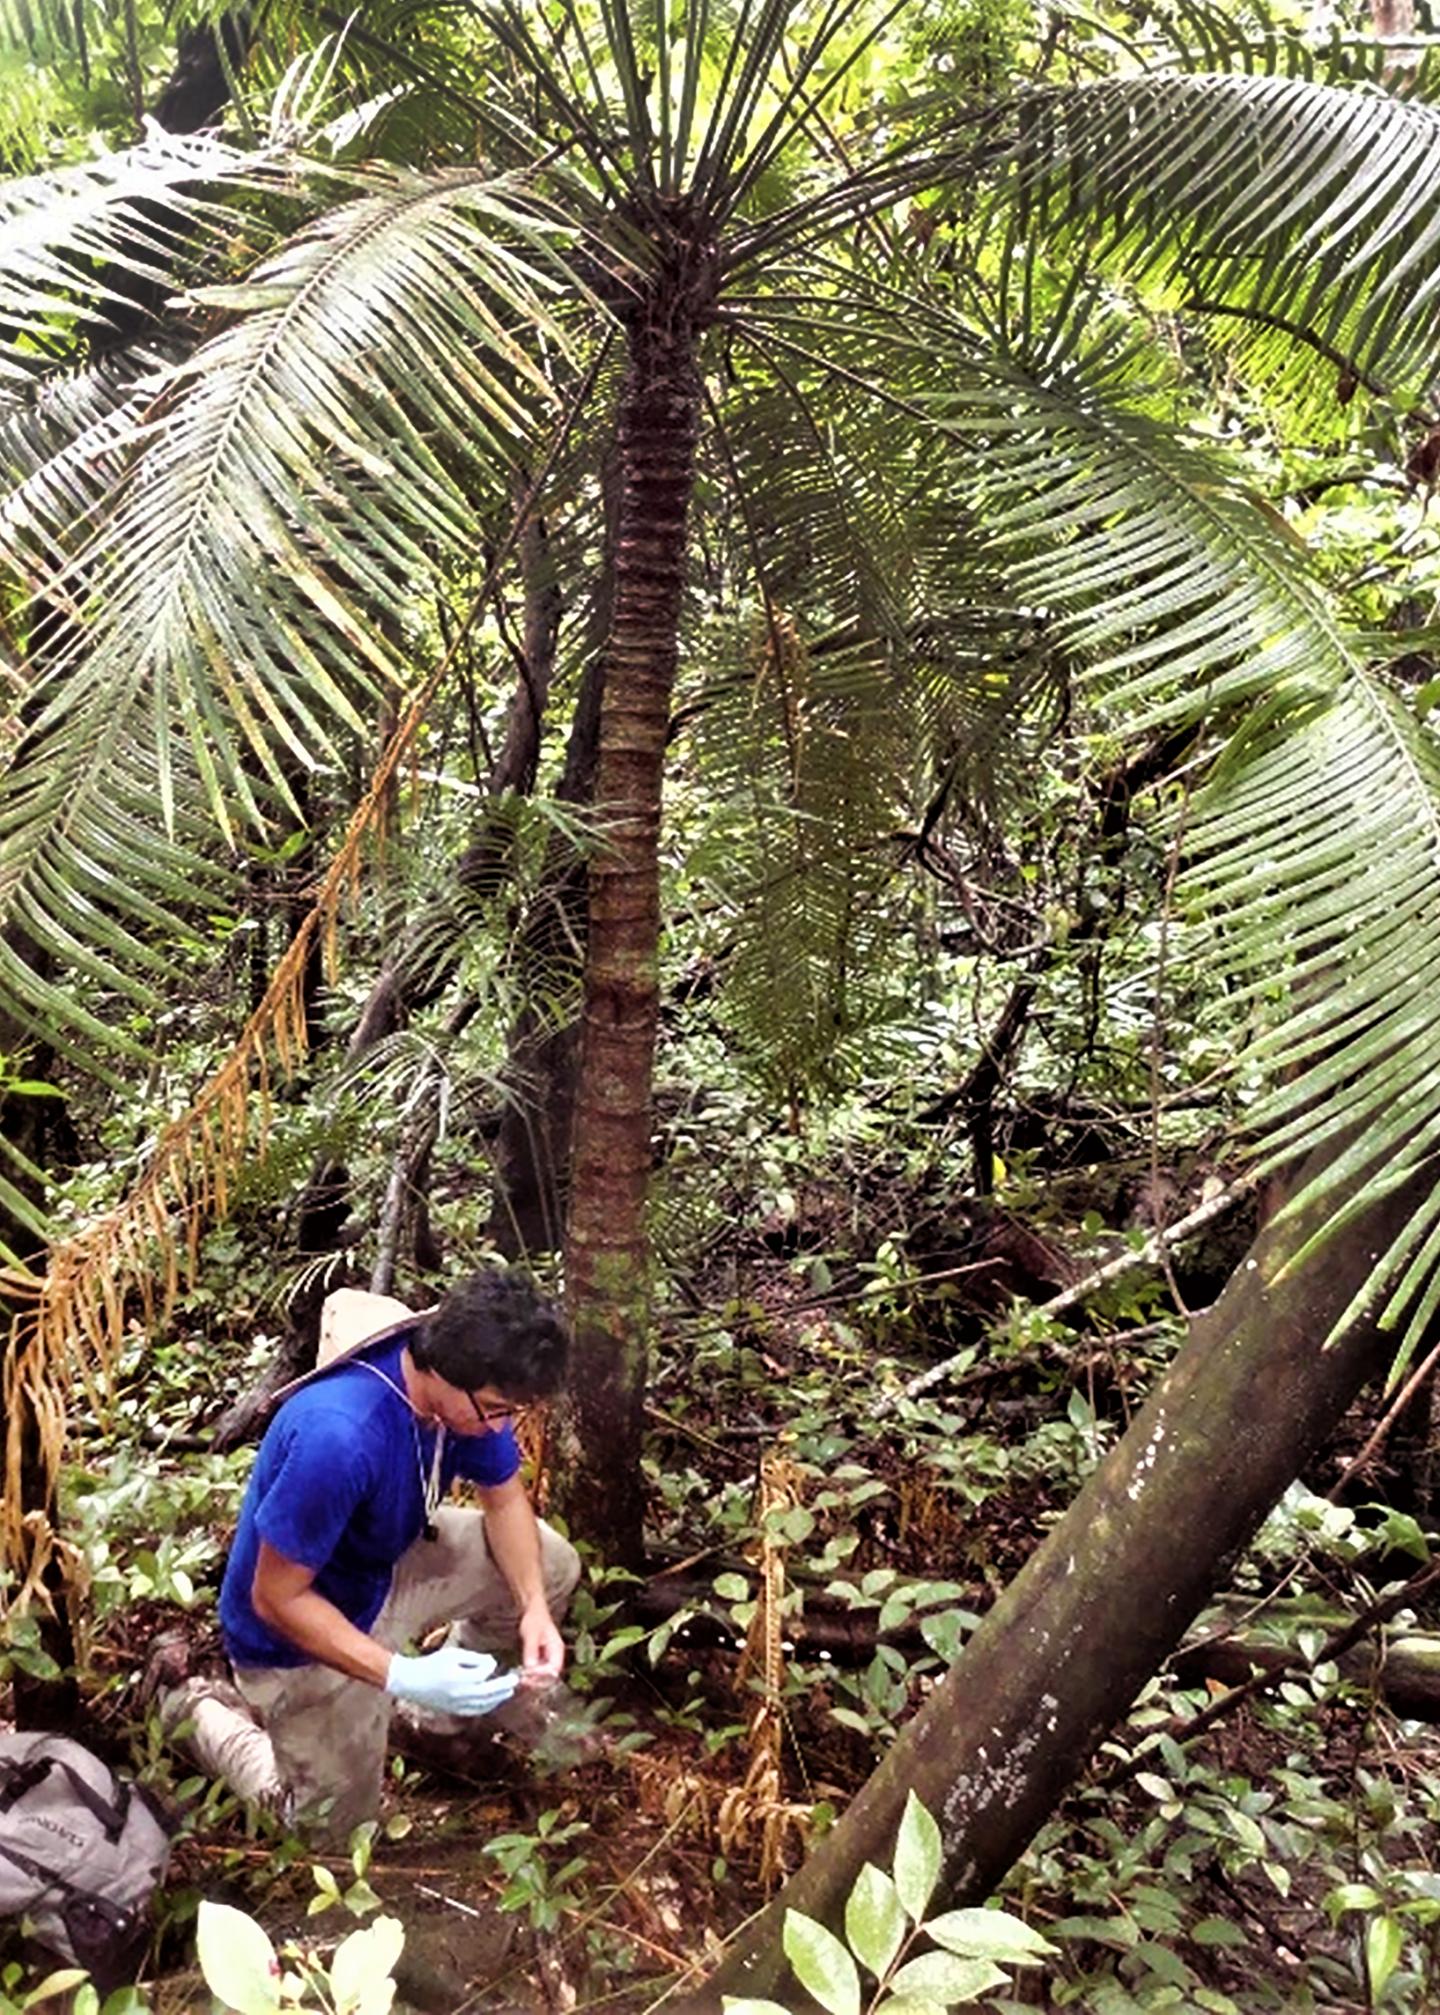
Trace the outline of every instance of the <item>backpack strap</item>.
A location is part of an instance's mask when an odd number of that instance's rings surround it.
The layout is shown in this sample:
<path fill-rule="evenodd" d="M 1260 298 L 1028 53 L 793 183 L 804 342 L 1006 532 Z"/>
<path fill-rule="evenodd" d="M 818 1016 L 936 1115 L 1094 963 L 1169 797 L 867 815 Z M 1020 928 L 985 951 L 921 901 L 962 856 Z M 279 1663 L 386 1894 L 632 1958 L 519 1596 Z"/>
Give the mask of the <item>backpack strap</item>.
<path fill-rule="evenodd" d="M 54 1757 L 46 1754 L 32 1755 L 24 1759 L 0 1758 L 0 1814 L 7 1811 L 47 1776 L 56 1762 Z"/>
<path fill-rule="evenodd" d="M 117 1779 L 118 1801 L 106 1797 L 63 1756 L 41 1753 L 17 1762 L 0 1762 L 0 1775 L 5 1779 L 0 1795 L 0 1812 L 7 1811 L 55 1770 L 63 1772 L 78 1800 L 102 1827 L 108 1842 L 114 1844 L 123 1832 L 130 1799 L 129 1787 Z"/>
<path fill-rule="evenodd" d="M 124 1932 L 134 1925 L 136 1912 L 99 1895 L 83 1890 L 70 1880 L 45 1864 L 39 1862 L 8 1843 L 0 1840 L 0 1853 L 37 1883 L 37 1896 L 49 1893 L 59 1894 L 69 1901 L 78 1901 L 92 1917 L 98 1917 L 111 1932 Z"/>
<path fill-rule="evenodd" d="M 113 1800 L 102 1793 L 81 1773 L 64 1758 L 57 1758 L 53 1761 L 66 1775 L 76 1796 L 102 1827 L 109 1843 L 113 1845 L 123 1833 L 130 1800 L 130 1787 L 123 1780 L 114 1779 L 117 1795 Z"/>
<path fill-rule="evenodd" d="M 69 1888 L 69 1883 L 52 1868 L 35 1860 L 4 1840 L 0 1840 L 0 1854 L 42 1886 L 41 1893 L 51 1890 L 63 1891 Z"/>

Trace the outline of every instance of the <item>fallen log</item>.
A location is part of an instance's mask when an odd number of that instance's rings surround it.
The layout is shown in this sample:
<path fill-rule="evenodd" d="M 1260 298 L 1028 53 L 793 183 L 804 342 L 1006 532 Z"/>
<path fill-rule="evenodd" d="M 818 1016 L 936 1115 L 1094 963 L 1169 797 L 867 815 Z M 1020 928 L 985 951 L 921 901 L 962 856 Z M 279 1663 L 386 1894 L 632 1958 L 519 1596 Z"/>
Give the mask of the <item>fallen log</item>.
<path fill-rule="evenodd" d="M 1306 1628 L 1332 1635 L 1347 1628 L 1354 1620 L 1342 1610 L 1297 1601 L 1266 1612 L 1269 1621 L 1240 1631 L 1227 1624 L 1223 1609 L 1209 1611 L 1169 1662 L 1172 1675 L 1187 1690 L 1211 1681 L 1233 1688 L 1249 1682 L 1257 1671 L 1278 1673 L 1296 1666 L 1296 1637 Z M 1344 1677 L 1371 1688 L 1401 1718 L 1440 1722 L 1440 1638 L 1406 1626 L 1391 1626 L 1346 1651 L 1339 1662 Z M 892 1628 L 877 1629 L 880 1604 L 859 1605 L 828 1591 L 805 1589 L 802 1609 L 784 1621 L 786 1647 L 800 1654 L 825 1654 L 840 1665 L 865 1664 L 883 1643 L 920 1656 L 929 1651 L 920 1626 L 924 1616 L 942 1612 L 933 1604 Z M 731 1617 L 731 1603 L 716 1595 L 710 1574 L 662 1572 L 634 1589 L 627 1608 L 634 1621 L 657 1625 L 688 1610 L 691 1615 L 675 1635 L 675 1644 L 741 1645 L 744 1635 Z M 887 1599 L 923 1587 L 924 1581 L 899 1578 L 885 1590 Z M 745 1562 L 726 1563 L 725 1572 L 744 1574 L 758 1592 L 758 1578 Z"/>
<path fill-rule="evenodd" d="M 1256 1616 L 1247 1604 L 1244 1624 L 1229 1622 L 1226 1612 L 1238 1605 L 1227 1599 L 1205 1614 L 1196 1630 L 1170 1660 L 1170 1670 L 1185 1688 L 1212 1680 L 1232 1689 L 1251 1685 L 1260 1674 L 1303 1678 L 1314 1658 L 1334 1660 L 1345 1678 L 1370 1688 L 1400 1718 L 1440 1721 L 1440 1637 L 1417 1627 L 1405 1614 L 1415 1590 L 1431 1588 L 1437 1568 L 1430 1564 L 1398 1588 L 1388 1589 L 1359 1617 L 1331 1603 L 1318 1604 L 1305 1598 L 1277 1600 Z M 1324 1633 L 1325 1645 L 1307 1655 L 1298 1648 L 1303 1632 Z"/>
<path fill-rule="evenodd" d="M 882 1631 L 876 1628 L 880 1605 L 856 1603 L 826 1591 L 805 1588 L 802 1608 L 784 1618 L 783 1633 L 788 1649 L 826 1654 L 843 1664 L 867 1663 L 881 1643 L 920 1655 L 928 1650 L 921 1629 L 922 1613 L 935 1615 L 940 1605 L 918 1606 L 906 1620 Z M 658 1625 L 688 1610 L 690 1616 L 676 1633 L 675 1641 L 740 1646 L 746 1634 L 731 1617 L 731 1603 L 714 1593 L 713 1576 L 707 1573 L 674 1574 L 668 1571 L 637 1586 L 631 1593 L 626 1608 L 635 1622 Z M 885 1591 L 888 1598 L 926 1585 L 918 1579 L 913 1582 L 898 1580 Z M 725 1570 L 744 1574 L 758 1595 L 759 1583 L 754 1569 L 747 1564 Z"/>

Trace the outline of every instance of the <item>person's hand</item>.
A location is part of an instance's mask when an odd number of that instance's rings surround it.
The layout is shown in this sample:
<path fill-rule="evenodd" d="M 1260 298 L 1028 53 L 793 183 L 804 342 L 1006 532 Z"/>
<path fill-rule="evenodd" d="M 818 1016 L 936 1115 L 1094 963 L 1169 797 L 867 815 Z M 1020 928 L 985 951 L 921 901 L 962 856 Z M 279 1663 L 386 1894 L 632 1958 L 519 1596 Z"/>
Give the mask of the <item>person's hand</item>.
<path fill-rule="evenodd" d="M 415 1657 L 393 1654 L 384 1690 L 392 1696 L 429 1709 L 459 1715 L 485 1715 L 510 1699 L 521 1679 L 516 1672 L 497 1673 L 495 1659 L 488 1654 L 447 1644 L 432 1652 Z"/>
<path fill-rule="evenodd" d="M 553 1684 L 559 1678 L 565 1659 L 565 1645 L 560 1633 L 546 1606 L 538 1604 L 522 1613 L 519 1626 L 519 1638 L 521 1657 L 521 1683 L 528 1688 L 543 1688 Z"/>

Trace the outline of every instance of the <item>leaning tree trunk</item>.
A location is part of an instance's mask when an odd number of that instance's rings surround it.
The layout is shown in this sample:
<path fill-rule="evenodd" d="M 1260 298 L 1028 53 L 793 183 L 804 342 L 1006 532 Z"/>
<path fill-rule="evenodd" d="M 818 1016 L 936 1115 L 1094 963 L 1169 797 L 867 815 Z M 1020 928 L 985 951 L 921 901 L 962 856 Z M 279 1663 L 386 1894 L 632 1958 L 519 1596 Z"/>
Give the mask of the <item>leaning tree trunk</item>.
<path fill-rule="evenodd" d="M 642 1421 L 648 1357 L 648 1250 L 644 1214 L 651 1162 L 651 1089 L 658 1014 L 659 832 L 662 777 L 686 563 L 686 526 L 701 398 L 695 349 L 713 281 L 710 257 L 703 255 L 665 273 L 630 329 L 630 355 L 617 424 L 621 493 L 615 556 L 613 621 L 605 652 L 595 797 L 600 839 L 590 866 L 589 916 L 566 1245 L 566 1288 L 576 1345 L 570 1421 L 563 1450 L 561 1489 L 571 1527 L 619 1563 L 638 1568 L 643 1556 Z"/>
<path fill-rule="evenodd" d="M 1083 1767 L 1092 1750 L 1178 1643 L 1241 1547 L 1371 1375 L 1383 1368 L 1395 1343 L 1362 1320 L 1330 1351 L 1321 1344 L 1432 1180 L 1429 1173 L 1367 1210 L 1291 1277 L 1281 1271 L 1319 1219 L 1266 1226 L 1213 1308 L 1195 1320 L 1187 1342 L 1133 1423 L 986 1618 L 944 1680 L 905 1729 L 840 1823 L 747 1933 L 689 2009 L 719 2008 L 721 1994 L 773 1995 L 787 1972 L 779 1940 L 785 1910 L 793 1908 L 840 1927 L 846 1897 L 864 1861 L 887 1865 L 907 1795 L 912 1789 L 939 1821 L 945 1855 L 940 1895 L 950 1905 L 988 1896 Z"/>

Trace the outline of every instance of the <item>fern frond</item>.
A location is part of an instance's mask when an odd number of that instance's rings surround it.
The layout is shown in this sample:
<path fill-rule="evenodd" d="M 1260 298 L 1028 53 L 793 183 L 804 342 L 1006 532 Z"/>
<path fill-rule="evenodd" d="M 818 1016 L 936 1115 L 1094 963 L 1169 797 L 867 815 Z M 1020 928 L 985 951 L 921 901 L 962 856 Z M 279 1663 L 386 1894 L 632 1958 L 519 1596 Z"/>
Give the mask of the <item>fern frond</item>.
<path fill-rule="evenodd" d="M 911 1012 L 885 949 L 904 899 L 897 886 L 901 834 L 920 825 L 937 792 L 972 802 L 1001 800 L 1026 759 L 1027 738 L 1060 688 L 1060 660 L 1034 618 L 1017 604 L 982 534 L 952 453 L 924 425 L 899 424 L 883 362 L 858 344 L 853 321 L 812 354 L 790 344 L 788 299 L 814 297 L 809 275 L 777 276 L 779 299 L 749 298 L 731 333 L 727 399 L 716 411 L 708 490 L 725 499 L 705 543 L 724 553 L 733 579 L 753 583 L 759 606 L 728 626 L 710 625 L 691 653 L 708 670 L 686 690 L 689 750 L 709 812 L 689 870 L 711 884 L 723 923 L 725 974 L 719 1009 L 754 1074 L 779 1098 L 796 1101 L 889 1065 Z"/>
<path fill-rule="evenodd" d="M 133 307 L 133 297 L 115 284 L 120 274 L 168 290 L 196 256 L 196 241 L 228 228 L 230 219 L 201 191 L 226 182 L 262 183 L 277 172 L 210 135 L 176 136 L 151 126 L 142 144 L 77 165 L 0 184 L 0 400 L 22 396 L 27 383 L 58 348 L 63 355 L 72 330 L 104 326 L 109 306 Z"/>
<path fill-rule="evenodd" d="M 154 411 L 131 431 L 131 464 L 86 544 L 37 585 L 47 601 L 71 616 L 67 637 L 47 654 L 7 782 L 0 920 L 42 944 L 76 936 L 68 909 L 77 860 L 112 860 L 126 869 L 96 982 L 123 991 L 144 961 L 145 904 L 163 900 L 177 864 L 172 853 L 157 876 L 128 821 L 144 801 L 177 838 L 193 797 L 227 837 L 241 821 L 265 830 L 265 794 L 290 802 L 287 768 L 339 760 L 338 732 L 364 737 L 363 695 L 406 676 L 393 646 L 416 590 L 440 556 L 471 550 L 479 499 L 511 490 L 539 408 L 554 405 L 549 383 L 511 330 L 517 322 L 563 357 L 570 341 L 550 310 L 561 281 L 552 227 L 522 192 L 469 170 L 424 177 L 376 171 L 362 196 L 303 231 L 240 286 L 206 291 L 205 300 L 241 315 L 147 389 Z M 27 982 L 24 996 L 98 1042 L 101 1030 L 60 990 Z M 467 444 L 463 483 L 447 446 Z M 167 902 L 153 923 L 173 930 L 177 913 Z"/>
<path fill-rule="evenodd" d="M 1352 380 L 1375 383 L 1405 403 L 1421 397 L 1437 367 L 1434 297 L 1440 286 L 1440 109 L 1365 89 L 1318 84 L 1287 76 L 1170 74 L 1113 80 L 1071 92 L 1040 95 L 1023 110 L 1015 166 L 1021 232 L 1081 248 L 1165 289 L 1166 299 L 1199 312 L 1221 310 L 1248 323 L 1251 357 L 1273 376 L 1313 370 L 1316 349 Z"/>

